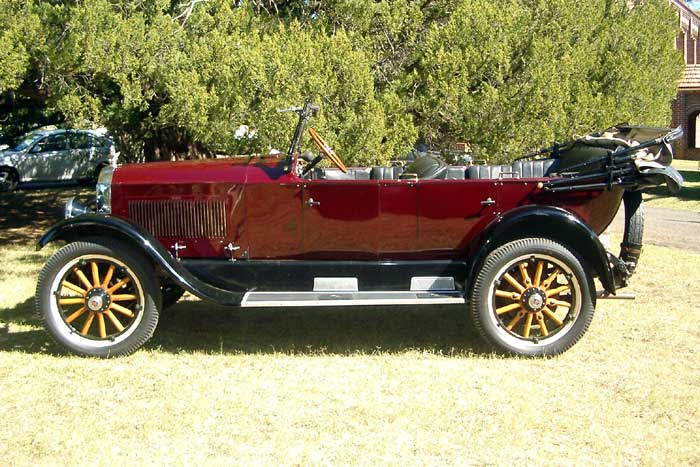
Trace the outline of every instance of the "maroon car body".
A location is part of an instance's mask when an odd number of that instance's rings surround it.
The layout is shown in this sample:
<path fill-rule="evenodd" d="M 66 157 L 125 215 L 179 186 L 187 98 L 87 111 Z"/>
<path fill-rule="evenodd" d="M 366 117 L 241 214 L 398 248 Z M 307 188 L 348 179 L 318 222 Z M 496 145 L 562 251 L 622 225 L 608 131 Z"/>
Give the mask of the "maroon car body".
<path fill-rule="evenodd" d="M 300 158 L 298 147 L 309 108 L 304 106 L 291 149 L 287 154 L 128 165 L 104 172 L 98 184 L 97 213 L 70 202 L 66 220 L 53 227 L 39 242 L 40 247 L 56 239 L 69 242 L 46 265 L 37 287 L 37 304 L 51 335 L 70 350 L 82 355 L 110 356 L 131 353 L 152 335 L 161 308 L 176 300 L 186 290 L 204 299 L 237 306 L 291 306 L 448 303 L 466 304 L 481 334 L 499 350 L 522 355 L 546 355 L 565 351 L 581 337 L 592 317 L 596 294 L 592 279 L 598 278 L 608 295 L 627 284 L 641 250 L 641 186 L 682 182 L 670 166 L 670 143 L 680 132 L 626 127 L 541 151 L 550 157 L 523 160 L 503 166 L 448 166 L 441 161 L 424 159 L 404 168 L 391 167 L 339 168 L 313 168 L 320 159 Z M 628 222 L 620 258 L 607 251 L 597 237 L 611 222 L 624 198 Z M 333 161 L 336 156 L 321 139 L 319 149 Z M 651 134 L 655 137 L 641 143 L 632 137 Z"/>
<path fill-rule="evenodd" d="M 298 177 L 295 167 L 286 171 L 284 157 L 273 156 L 185 162 L 164 162 L 125 166 L 115 171 L 112 183 L 112 214 L 131 220 L 155 234 L 159 242 L 169 248 L 177 241 L 184 247 L 179 253 L 180 258 L 227 258 L 226 244 L 232 243 L 240 247 L 234 257 L 251 259 L 304 260 L 399 260 L 462 259 L 468 254 L 473 242 L 494 219 L 520 206 L 536 205 L 559 206 L 573 213 L 596 233 L 601 233 L 613 219 L 622 199 L 623 189 L 573 192 L 564 195 L 544 192 L 537 185 L 546 178 L 446 180 L 312 180 Z M 195 216 L 199 209 L 216 214 L 200 219 Z M 307 203 L 310 198 L 321 204 L 312 206 Z M 196 224 L 200 231 L 187 231 Z"/>

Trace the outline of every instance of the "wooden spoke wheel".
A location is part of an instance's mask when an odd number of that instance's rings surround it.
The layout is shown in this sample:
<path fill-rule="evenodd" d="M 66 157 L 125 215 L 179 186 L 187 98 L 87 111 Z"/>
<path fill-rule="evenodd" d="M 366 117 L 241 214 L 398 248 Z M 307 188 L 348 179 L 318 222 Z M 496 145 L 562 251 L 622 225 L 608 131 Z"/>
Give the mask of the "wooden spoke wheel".
<path fill-rule="evenodd" d="M 573 345 L 585 332 L 593 316 L 592 287 L 578 258 L 562 245 L 547 239 L 526 238 L 507 244 L 497 249 L 488 256 L 476 280 L 471 303 L 472 315 L 482 336 L 500 350 L 521 355 L 551 355 L 561 353 Z"/>
<path fill-rule="evenodd" d="M 123 333 L 128 333 L 139 322 L 144 303 L 144 295 L 139 281 L 125 265 L 113 258 L 97 255 L 87 255 L 69 263 L 63 268 L 65 272 L 55 286 L 57 307 L 66 325 L 87 338 L 114 340 Z"/>
<path fill-rule="evenodd" d="M 40 275 L 37 291 L 37 304 L 47 329 L 57 342 L 77 354 L 102 357 L 123 355 L 133 352 L 150 338 L 157 323 L 160 303 L 160 292 L 151 267 L 144 259 L 120 243 L 101 244 L 86 242 L 78 242 L 67 245 L 52 256 Z"/>

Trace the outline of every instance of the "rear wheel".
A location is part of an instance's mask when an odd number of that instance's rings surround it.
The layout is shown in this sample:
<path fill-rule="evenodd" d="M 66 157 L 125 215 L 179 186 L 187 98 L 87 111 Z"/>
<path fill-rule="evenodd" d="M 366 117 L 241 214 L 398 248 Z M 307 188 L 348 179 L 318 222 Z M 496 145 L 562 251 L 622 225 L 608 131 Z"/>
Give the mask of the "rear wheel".
<path fill-rule="evenodd" d="M 543 238 L 526 238 L 506 244 L 493 251 L 486 259 L 476 279 L 470 303 L 472 317 L 481 335 L 491 344 L 501 351 L 517 355 L 532 356 L 556 355 L 565 351 L 576 343 L 586 331 L 593 317 L 594 311 L 591 295 L 592 285 L 576 255 L 561 244 Z"/>
<path fill-rule="evenodd" d="M 0 192 L 11 191 L 15 190 L 19 182 L 19 178 L 17 173 L 13 168 L 2 167 L 0 170 Z"/>
<path fill-rule="evenodd" d="M 76 354 L 86 356 L 107 357 L 127 355 L 141 347 L 152 335 L 157 325 L 161 300 L 160 293 L 153 269 L 147 261 L 124 244 L 117 242 L 100 243 L 86 242 L 74 242 L 63 247 L 50 258 L 40 273 L 36 295 L 37 310 L 43 320 L 46 329 L 56 342 Z"/>

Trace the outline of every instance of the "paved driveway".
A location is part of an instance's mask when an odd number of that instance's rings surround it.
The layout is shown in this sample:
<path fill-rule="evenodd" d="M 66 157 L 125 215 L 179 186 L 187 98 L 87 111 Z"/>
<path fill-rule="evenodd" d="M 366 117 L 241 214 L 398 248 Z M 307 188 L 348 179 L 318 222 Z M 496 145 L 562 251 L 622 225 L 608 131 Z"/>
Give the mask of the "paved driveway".
<path fill-rule="evenodd" d="M 657 208 L 645 206 L 644 239 L 644 244 L 649 244 L 684 249 L 700 252 L 700 213 L 683 210 L 678 210 L 663 208 Z M 621 235 L 624 230 L 624 210 L 622 206 L 611 226 L 611 230 Z"/>

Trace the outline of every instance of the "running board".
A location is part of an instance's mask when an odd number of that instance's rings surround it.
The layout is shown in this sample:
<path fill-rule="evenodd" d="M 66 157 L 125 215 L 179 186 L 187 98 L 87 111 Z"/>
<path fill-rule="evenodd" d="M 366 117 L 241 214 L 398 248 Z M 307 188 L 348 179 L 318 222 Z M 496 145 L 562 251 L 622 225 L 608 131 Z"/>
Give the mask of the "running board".
<path fill-rule="evenodd" d="M 385 305 L 445 304 L 466 304 L 465 298 L 458 291 L 446 292 L 418 292 L 388 291 L 384 292 L 246 292 L 240 307 L 252 307 L 331 306 Z"/>

